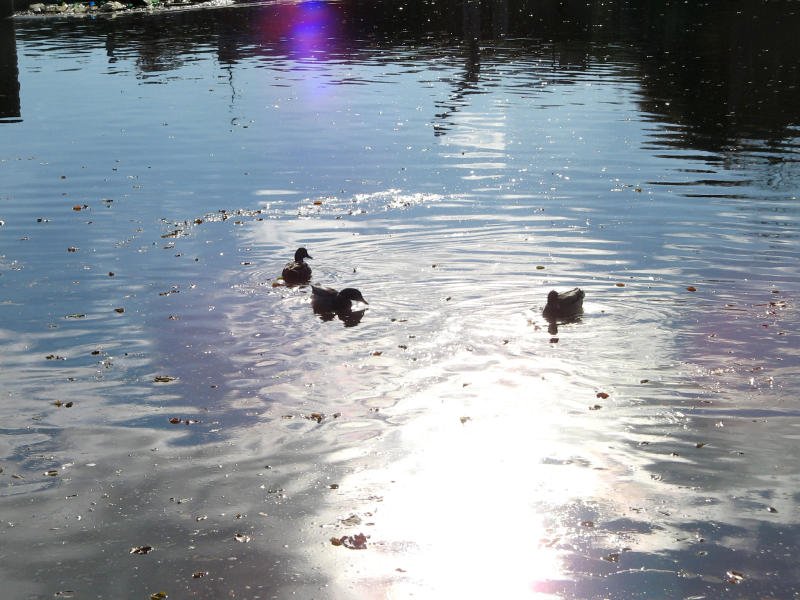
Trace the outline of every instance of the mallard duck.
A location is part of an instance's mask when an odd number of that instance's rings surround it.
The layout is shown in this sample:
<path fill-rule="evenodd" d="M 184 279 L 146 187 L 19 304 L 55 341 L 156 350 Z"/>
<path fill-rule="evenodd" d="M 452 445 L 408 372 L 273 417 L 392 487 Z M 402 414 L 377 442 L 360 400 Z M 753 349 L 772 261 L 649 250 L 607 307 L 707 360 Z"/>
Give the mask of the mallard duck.
<path fill-rule="evenodd" d="M 582 313 L 582 303 L 585 295 L 584 291 L 579 288 L 560 293 L 555 290 L 550 291 L 547 298 L 547 303 L 543 311 L 543 316 L 548 319 L 554 319 L 574 317 Z"/>
<path fill-rule="evenodd" d="M 345 288 L 340 291 L 330 288 L 319 287 L 312 285 L 312 304 L 315 311 L 334 312 L 350 312 L 352 308 L 351 302 L 356 301 L 369 304 L 363 297 L 360 291 L 354 288 Z"/>
<path fill-rule="evenodd" d="M 295 284 L 308 282 L 310 280 L 312 271 L 309 265 L 303 261 L 305 258 L 312 259 L 305 247 L 301 247 L 296 250 L 293 261 L 286 264 L 282 272 L 282 277 L 287 284 Z"/>

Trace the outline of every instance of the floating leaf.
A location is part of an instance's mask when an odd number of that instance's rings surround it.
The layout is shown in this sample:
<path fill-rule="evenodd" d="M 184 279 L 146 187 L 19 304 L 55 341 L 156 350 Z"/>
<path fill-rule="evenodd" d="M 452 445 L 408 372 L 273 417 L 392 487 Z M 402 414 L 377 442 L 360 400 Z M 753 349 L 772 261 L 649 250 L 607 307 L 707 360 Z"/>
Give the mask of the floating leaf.
<path fill-rule="evenodd" d="M 132 554 L 145 555 L 152 551 L 154 547 L 147 545 L 142 546 L 134 547 L 130 549 L 129 553 Z"/>
<path fill-rule="evenodd" d="M 625 283 L 623 283 L 619 282 L 615 284 L 617 288 L 618 287 L 625 287 Z"/>
<path fill-rule="evenodd" d="M 734 570 L 726 571 L 726 578 L 729 583 L 736 584 L 740 584 L 745 578 L 744 574 L 740 572 Z"/>
<path fill-rule="evenodd" d="M 121 314 L 125 312 L 125 309 L 122 307 L 118 307 L 114 309 L 114 312 Z"/>
<path fill-rule="evenodd" d="M 593 521 L 589 520 L 585 520 L 580 523 L 580 524 L 582 527 L 593 528 L 595 525 Z"/>
<path fill-rule="evenodd" d="M 771 506 L 770 506 L 767 508 L 768 512 L 772 513 L 776 513 L 778 512 L 776 508 Z"/>
<path fill-rule="evenodd" d="M 596 410 L 600 410 L 602 407 L 601 405 L 597 404 L 594 405 L 589 407 L 589 410 L 593 410 L 592 411 Z"/>
<path fill-rule="evenodd" d="M 77 252 L 78 248 L 73 246 L 71 246 L 67 248 L 67 250 L 68 252 L 73 253 Z"/>
<path fill-rule="evenodd" d="M 314 206 L 321 206 L 323 204 L 322 200 L 315 200 L 313 203 Z"/>
<path fill-rule="evenodd" d="M 51 469 L 43 473 L 47 476 L 54 477 L 59 475 L 59 471 L 55 469 Z"/>
<path fill-rule="evenodd" d="M 181 423 L 181 419 L 177 417 L 173 417 L 169 419 L 169 422 L 173 424 L 177 424 Z"/>
<path fill-rule="evenodd" d="M 707 444 L 704 442 L 699 442 L 697 443 L 696 444 L 696 448 L 701 448 L 705 446 Z"/>
<path fill-rule="evenodd" d="M 649 379 L 641 379 L 640 382 L 641 384 L 645 384 L 649 382 Z"/>
<path fill-rule="evenodd" d="M 545 266 L 541 265 L 537 265 L 536 268 L 538 270 L 544 270 L 545 268 Z"/>
<path fill-rule="evenodd" d="M 165 383 L 173 381 L 177 378 L 174 377 L 165 375 L 159 375 L 154 377 L 154 382 L 161 383 Z"/>
<path fill-rule="evenodd" d="M 73 314 L 69 314 L 64 318 L 71 319 L 81 319 L 86 317 L 85 313 L 71 313 Z"/>
<path fill-rule="evenodd" d="M 614 562 L 615 563 L 619 561 L 620 555 L 619 553 L 611 553 L 603 557 L 603 560 L 610 562 Z"/>
<path fill-rule="evenodd" d="M 238 542 L 242 543 L 246 543 L 250 541 L 251 540 L 250 536 L 241 533 L 237 533 L 234 535 L 234 539 Z"/>
<path fill-rule="evenodd" d="M 358 525 L 362 522 L 361 518 L 357 515 L 350 515 L 350 516 L 340 521 L 343 525 L 348 526 Z"/>
<path fill-rule="evenodd" d="M 463 425 L 464 424 L 472 419 L 468 416 L 463 416 L 461 418 L 460 416 L 460 421 Z"/>
<path fill-rule="evenodd" d="M 609 394 L 604 392 L 600 392 L 596 393 L 596 395 L 597 398 L 606 399 L 609 397 Z"/>
<path fill-rule="evenodd" d="M 164 600 L 169 597 L 168 596 L 166 592 L 160 591 L 150 595 L 150 600 Z"/>
<path fill-rule="evenodd" d="M 207 571 L 198 571 L 194 573 L 193 573 L 192 577 L 195 578 L 200 578 L 204 577 L 209 574 L 208 573 Z"/>
<path fill-rule="evenodd" d="M 693 286 L 689 286 L 685 289 L 690 292 L 693 292 L 697 291 L 697 288 Z"/>
<path fill-rule="evenodd" d="M 339 538 L 331 538 L 331 543 L 335 546 L 343 546 L 348 549 L 361 550 L 366 549 L 367 545 L 366 544 L 368 537 L 361 533 L 359 533 L 353 536 L 346 535 Z"/>
<path fill-rule="evenodd" d="M 374 351 L 372 354 L 372 356 L 380 356 L 382 355 L 382 351 Z"/>
<path fill-rule="evenodd" d="M 318 412 L 314 412 L 304 418 L 318 422 L 316 423 L 320 423 L 322 422 L 324 418 L 324 414 Z"/>
<path fill-rule="evenodd" d="M 339 484 L 335 483 L 333 483 L 328 486 L 330 488 L 328 489 L 334 490 L 339 489 Z"/>

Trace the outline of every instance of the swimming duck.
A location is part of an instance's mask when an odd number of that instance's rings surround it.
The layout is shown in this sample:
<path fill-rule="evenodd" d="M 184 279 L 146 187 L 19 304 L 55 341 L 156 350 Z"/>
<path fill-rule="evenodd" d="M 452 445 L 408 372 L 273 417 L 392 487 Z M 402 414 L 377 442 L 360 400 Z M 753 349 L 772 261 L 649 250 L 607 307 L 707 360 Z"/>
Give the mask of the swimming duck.
<path fill-rule="evenodd" d="M 340 291 L 330 288 L 319 287 L 312 285 L 312 306 L 316 312 L 352 312 L 352 307 L 351 302 L 356 301 L 369 304 L 363 297 L 360 291 L 354 288 L 345 288 Z"/>
<path fill-rule="evenodd" d="M 309 265 L 303 261 L 305 258 L 312 259 L 305 247 L 301 247 L 296 250 L 293 261 L 286 264 L 282 272 L 282 277 L 287 284 L 294 284 L 305 283 L 309 281 L 311 277 L 311 269 Z"/>
<path fill-rule="evenodd" d="M 576 316 L 582 313 L 582 303 L 585 295 L 584 291 L 579 288 L 560 293 L 554 290 L 550 291 L 547 298 L 547 303 L 543 311 L 543 316 L 548 319 L 553 320 L 561 318 L 567 318 Z"/>

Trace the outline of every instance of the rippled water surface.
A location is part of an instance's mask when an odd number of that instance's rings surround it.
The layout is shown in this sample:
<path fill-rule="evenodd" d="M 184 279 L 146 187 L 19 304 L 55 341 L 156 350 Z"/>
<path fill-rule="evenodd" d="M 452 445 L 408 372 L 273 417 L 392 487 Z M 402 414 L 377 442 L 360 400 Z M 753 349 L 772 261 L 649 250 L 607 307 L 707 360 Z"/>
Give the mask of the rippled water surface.
<path fill-rule="evenodd" d="M 799 17 L 792 3 L 737 3 L 736 8 L 650 2 L 648 9 L 543 3 L 365 5 L 346 1 L 231 6 L 91 19 L 16 17 L 0 24 L 0 524 L 0 579 L 9 598 L 146 598 L 163 591 L 171 598 L 800 598 L 800 466 L 800 351 L 798 347 L 800 135 Z M 308 286 L 286 287 L 277 277 L 298 246 L 309 248 L 314 284 L 359 288 L 369 303 L 356 317 L 314 314 Z M 585 289 L 584 316 L 572 323 L 549 323 L 540 315 L 549 289 Z"/>

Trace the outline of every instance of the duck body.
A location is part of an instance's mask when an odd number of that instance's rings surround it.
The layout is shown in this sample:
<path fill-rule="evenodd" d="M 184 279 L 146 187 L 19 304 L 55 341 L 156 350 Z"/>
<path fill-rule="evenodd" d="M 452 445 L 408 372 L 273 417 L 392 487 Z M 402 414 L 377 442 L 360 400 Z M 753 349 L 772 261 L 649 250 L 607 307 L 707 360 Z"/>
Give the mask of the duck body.
<path fill-rule="evenodd" d="M 295 284 L 306 283 L 310 280 L 312 271 L 309 265 L 303 261 L 305 258 L 312 259 L 305 247 L 299 247 L 295 253 L 294 260 L 286 264 L 282 272 L 282 277 L 287 284 Z"/>
<path fill-rule="evenodd" d="M 575 317 L 581 314 L 583 310 L 582 304 L 585 295 L 584 291 L 579 288 L 572 288 L 574 289 L 559 293 L 555 289 L 549 292 L 546 305 L 543 311 L 543 316 L 550 320 L 565 318 Z"/>
<path fill-rule="evenodd" d="M 355 301 L 367 304 L 360 291 L 354 288 L 345 288 L 339 291 L 332 288 L 320 287 L 312 285 L 312 304 L 316 312 L 348 312 L 352 311 L 352 302 Z"/>

